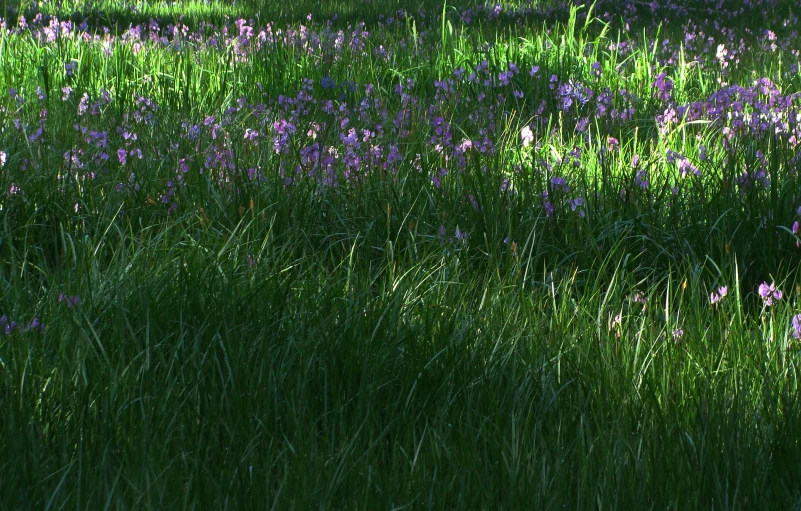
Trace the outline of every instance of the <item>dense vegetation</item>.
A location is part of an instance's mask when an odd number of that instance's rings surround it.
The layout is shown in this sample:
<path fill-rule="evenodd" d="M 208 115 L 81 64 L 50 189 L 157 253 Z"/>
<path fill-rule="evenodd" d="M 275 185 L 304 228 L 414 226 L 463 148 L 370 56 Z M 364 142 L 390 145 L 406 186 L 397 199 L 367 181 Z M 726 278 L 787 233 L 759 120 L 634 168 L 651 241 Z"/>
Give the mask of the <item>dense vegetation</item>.
<path fill-rule="evenodd" d="M 801 233 L 801 53 L 797 5 L 773 1 L 531 2 L 262 1 L 157 3 L 100 1 L 0 3 L 0 509 L 258 508 L 293 509 L 791 508 L 801 506 L 801 387 Z"/>

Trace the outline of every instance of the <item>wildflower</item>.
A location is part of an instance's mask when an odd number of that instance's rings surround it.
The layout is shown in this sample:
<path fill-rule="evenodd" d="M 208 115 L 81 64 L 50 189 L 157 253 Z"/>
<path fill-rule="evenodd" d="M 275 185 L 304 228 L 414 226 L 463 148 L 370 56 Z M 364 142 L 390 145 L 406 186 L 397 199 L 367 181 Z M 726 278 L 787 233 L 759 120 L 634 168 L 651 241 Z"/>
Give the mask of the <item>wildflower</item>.
<path fill-rule="evenodd" d="M 76 295 L 74 296 L 69 296 L 64 293 L 59 293 L 58 297 L 58 301 L 61 302 L 65 301 L 68 308 L 71 308 L 79 305 L 80 301 L 80 297 Z"/>
<path fill-rule="evenodd" d="M 585 211 L 580 207 L 583 206 L 585 202 L 582 197 L 578 197 L 574 199 L 568 199 L 568 204 L 572 211 L 576 211 L 578 209 L 577 215 L 583 218 L 585 215 Z"/>
<path fill-rule="evenodd" d="M 16 326 L 16 322 L 10 319 L 5 315 L 0 316 L 0 327 L 2 327 L 4 332 L 6 335 L 10 334 L 15 330 Z"/>
<path fill-rule="evenodd" d="M 801 314 L 795 314 L 792 319 L 792 325 L 791 336 L 797 340 L 801 340 Z"/>
<path fill-rule="evenodd" d="M 685 333 L 683 329 L 681 328 L 676 328 L 672 330 L 672 335 L 674 342 L 679 342 Z"/>
<path fill-rule="evenodd" d="M 783 295 L 782 291 L 776 288 L 775 283 L 768 284 L 767 282 L 764 282 L 758 286 L 758 295 L 762 298 L 764 306 L 769 307 L 773 305 L 776 302 L 782 299 Z"/>
<path fill-rule="evenodd" d="M 7 160 L 7 155 L 5 152 L 1 151 L 0 152 L 0 167 L 3 167 L 5 164 Z M 798 223 L 796 221 L 796 228 Z"/>
<path fill-rule="evenodd" d="M 700 176 L 700 170 L 691 163 L 686 157 L 683 157 L 679 160 L 678 165 L 679 171 L 682 178 L 686 176 L 688 173 L 692 173 L 697 176 Z"/>
<path fill-rule="evenodd" d="M 550 182 L 554 190 L 560 190 L 566 193 L 570 192 L 570 188 L 566 181 L 563 177 L 555 176 L 551 178 Z"/>
<path fill-rule="evenodd" d="M 534 134 L 529 126 L 526 126 L 521 129 L 520 136 L 522 143 L 523 147 L 529 146 L 534 140 Z"/>
<path fill-rule="evenodd" d="M 717 293 L 715 292 L 711 293 L 710 298 L 710 304 L 714 305 L 718 303 L 724 299 L 727 295 L 727 286 L 722 286 L 718 288 Z"/>
<path fill-rule="evenodd" d="M 647 189 L 649 185 L 648 176 L 648 170 L 638 170 L 635 179 L 636 184 L 640 186 L 643 189 Z"/>
<path fill-rule="evenodd" d="M 609 331 L 615 331 L 615 338 L 620 338 L 621 334 L 620 330 L 622 321 L 622 315 L 619 313 L 612 318 L 610 318 L 609 325 Z"/>
<path fill-rule="evenodd" d="M 256 141 L 259 135 L 258 131 L 247 128 L 244 134 L 244 139 L 249 141 L 252 142 Z M 257 146 L 257 142 L 255 142 L 256 144 Z"/>
<path fill-rule="evenodd" d="M 665 72 L 663 72 L 656 76 L 655 80 L 652 85 L 652 88 L 657 99 L 661 101 L 669 101 L 672 97 L 672 91 L 674 84 L 672 80 L 668 78 Z"/>
<path fill-rule="evenodd" d="M 321 79 L 321 85 L 323 89 L 332 89 L 336 87 L 336 83 L 330 76 L 326 75 Z"/>
<path fill-rule="evenodd" d="M 629 297 L 630 301 L 641 304 L 642 304 L 644 308 L 647 304 L 648 297 L 641 291 L 636 291 L 634 294 Z"/>

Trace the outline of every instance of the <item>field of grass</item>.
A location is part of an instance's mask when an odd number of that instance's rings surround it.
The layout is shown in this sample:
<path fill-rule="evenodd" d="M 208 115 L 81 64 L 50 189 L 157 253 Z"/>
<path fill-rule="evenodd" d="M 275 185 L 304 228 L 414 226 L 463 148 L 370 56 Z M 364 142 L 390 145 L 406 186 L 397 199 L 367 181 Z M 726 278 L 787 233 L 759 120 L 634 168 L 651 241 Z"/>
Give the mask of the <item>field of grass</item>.
<path fill-rule="evenodd" d="M 801 71 L 800 9 L 795 2 L 684 0 L 578 2 L 355 0 L 129 2 L 118 0 L 0 1 L 0 509 L 686 509 L 801 509 Z"/>

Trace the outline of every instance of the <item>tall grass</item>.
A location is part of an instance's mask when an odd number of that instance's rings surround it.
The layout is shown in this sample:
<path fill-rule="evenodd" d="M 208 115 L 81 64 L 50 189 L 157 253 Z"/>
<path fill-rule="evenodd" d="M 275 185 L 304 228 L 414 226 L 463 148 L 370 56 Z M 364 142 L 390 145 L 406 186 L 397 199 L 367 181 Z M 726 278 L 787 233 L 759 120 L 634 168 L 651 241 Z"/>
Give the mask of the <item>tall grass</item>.
<path fill-rule="evenodd" d="M 385 2 L 308 4 L 125 4 L 106 2 L 15 7 L 32 26 L 0 31 L 0 152 L 0 436 L 0 508 L 268 508 L 397 509 L 512 508 L 702 508 L 797 507 L 800 500 L 798 342 L 793 317 L 801 312 L 797 222 L 801 197 L 792 120 L 787 132 L 753 127 L 728 135 L 734 113 L 709 113 L 737 85 L 748 113 L 774 98 L 790 106 L 770 110 L 780 117 L 798 108 L 797 34 L 776 41 L 756 28 L 711 31 L 692 43 L 676 26 L 624 31 L 595 8 L 494 12 L 494 6 L 450 2 L 421 12 L 418 4 Z M 698 119 L 667 112 L 696 102 L 709 109 Z M 49 17 L 34 20 L 37 12 L 75 20 L 50 32 Z M 763 281 L 783 295 L 759 293 Z M 673 84 L 662 98 L 657 80 Z M 734 53 L 716 58 L 719 43 Z M 740 33 L 756 42 L 735 46 Z"/>

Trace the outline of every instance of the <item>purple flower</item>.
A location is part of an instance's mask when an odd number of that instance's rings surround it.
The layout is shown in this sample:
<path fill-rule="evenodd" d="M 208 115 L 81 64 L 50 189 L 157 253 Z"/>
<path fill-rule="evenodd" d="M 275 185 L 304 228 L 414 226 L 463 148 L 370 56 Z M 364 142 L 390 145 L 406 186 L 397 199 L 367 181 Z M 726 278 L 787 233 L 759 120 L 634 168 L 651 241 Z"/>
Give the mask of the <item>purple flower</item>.
<path fill-rule="evenodd" d="M 638 170 L 635 179 L 636 184 L 640 186 L 643 189 L 647 189 L 650 184 L 648 180 L 649 175 L 647 170 Z"/>
<path fill-rule="evenodd" d="M 563 177 L 555 176 L 551 178 L 550 182 L 554 190 L 561 190 L 567 193 L 570 189 L 566 181 Z"/>
<path fill-rule="evenodd" d="M 324 89 L 332 89 L 336 87 L 336 83 L 329 75 L 325 75 L 321 80 L 321 87 Z"/>
<path fill-rule="evenodd" d="M 801 340 L 801 314 L 795 314 L 792 319 L 792 326 L 791 335 L 794 339 Z"/>
<path fill-rule="evenodd" d="M 59 293 L 58 298 L 58 302 L 66 301 L 66 305 L 70 308 L 79 305 L 80 301 L 80 297 L 76 295 L 74 296 L 69 296 L 63 293 Z"/>
<path fill-rule="evenodd" d="M 578 197 L 574 199 L 568 199 L 568 204 L 572 211 L 576 211 L 578 208 L 578 216 L 583 218 L 585 215 L 584 209 L 581 209 L 585 202 L 582 197 Z"/>
<path fill-rule="evenodd" d="M 655 80 L 652 85 L 652 88 L 657 99 L 661 101 L 669 101 L 672 97 L 673 81 L 667 77 L 665 71 L 656 76 Z"/>
<path fill-rule="evenodd" d="M 758 286 L 758 295 L 763 299 L 764 306 L 768 307 L 773 305 L 776 302 L 782 299 L 783 295 L 782 291 L 776 288 L 775 283 L 768 284 L 767 282 L 764 282 Z"/>

